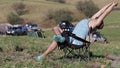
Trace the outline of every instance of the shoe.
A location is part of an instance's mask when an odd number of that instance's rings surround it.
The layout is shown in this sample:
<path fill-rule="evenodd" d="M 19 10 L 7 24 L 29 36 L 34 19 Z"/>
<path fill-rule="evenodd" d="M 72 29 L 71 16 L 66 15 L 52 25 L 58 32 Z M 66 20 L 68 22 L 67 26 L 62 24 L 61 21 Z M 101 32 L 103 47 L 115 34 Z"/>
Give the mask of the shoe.
<path fill-rule="evenodd" d="M 61 43 L 65 41 L 65 38 L 61 36 L 54 35 L 53 38 L 55 41 L 60 42 L 61 42 Z"/>
<path fill-rule="evenodd" d="M 39 61 L 43 58 L 40 56 L 38 56 L 36 57 L 37 61 Z"/>

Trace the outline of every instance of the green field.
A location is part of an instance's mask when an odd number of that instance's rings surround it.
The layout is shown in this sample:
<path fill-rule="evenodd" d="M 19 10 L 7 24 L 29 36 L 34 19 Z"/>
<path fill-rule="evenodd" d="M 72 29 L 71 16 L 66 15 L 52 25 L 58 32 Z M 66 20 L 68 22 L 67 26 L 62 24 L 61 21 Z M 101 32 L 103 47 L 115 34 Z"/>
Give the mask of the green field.
<path fill-rule="evenodd" d="M 1 47 L 3 51 L 0 51 L 0 68 L 89 68 L 86 66 L 86 62 L 82 61 L 77 60 L 79 59 L 67 60 L 59 59 L 57 59 L 63 55 L 63 52 L 57 49 L 51 54 L 49 55 L 44 59 L 38 62 L 35 61 L 31 58 L 43 53 L 47 48 L 49 44 L 50 44 L 52 40 L 53 32 L 51 29 L 43 29 L 45 32 L 46 38 L 36 38 L 25 36 L 5 36 L 7 35 L 0 36 L 0 49 Z M 108 44 L 92 43 L 90 47 L 91 52 L 95 55 L 98 56 L 102 56 L 106 53 L 111 53 L 116 55 L 120 55 L 120 19 L 120 11 L 113 11 L 105 20 L 105 27 L 101 30 L 100 31 L 108 40 L 109 43 Z M 64 8 L 68 7 L 70 9 L 75 9 L 73 4 L 70 4 L 64 5 L 52 2 L 48 2 L 43 0 L 25 0 L 25 3 L 29 4 L 32 7 L 37 7 L 33 9 L 36 13 L 36 14 L 33 15 L 32 13 L 30 16 L 30 14 L 23 16 L 26 18 L 30 19 L 30 20 L 34 18 L 33 22 L 34 21 L 40 21 L 39 18 L 41 16 L 45 16 L 41 14 L 45 13 L 43 12 L 50 8 L 51 7 L 56 6 L 53 8 Z M 20 0 L 0 0 L 0 14 L 1 22 L 5 22 L 5 14 L 6 16 L 8 12 L 9 13 L 10 12 L 5 10 L 11 9 L 9 5 L 10 5 L 14 2 L 15 2 Z M 99 62 L 106 66 L 105 68 L 110 68 L 109 61 L 108 59 L 99 57 L 92 57 L 91 63 L 92 62 Z M 16 46 L 20 46 L 21 47 L 25 49 L 22 51 L 16 51 Z M 43 6 L 46 6 L 47 9 L 42 10 L 39 8 L 43 8 Z M 37 13 L 38 12 L 40 12 L 40 14 Z M 57 4 L 57 6 L 54 5 Z M 105 0 L 100 0 L 103 1 Z M 32 10 L 31 13 L 33 12 Z M 76 1 L 78 0 L 74 0 Z M 100 3 L 102 3 L 101 1 Z M 104 5 L 104 2 L 103 3 Z M 5 6 L 6 5 L 8 6 Z M 41 13 L 42 12 L 44 13 Z"/>

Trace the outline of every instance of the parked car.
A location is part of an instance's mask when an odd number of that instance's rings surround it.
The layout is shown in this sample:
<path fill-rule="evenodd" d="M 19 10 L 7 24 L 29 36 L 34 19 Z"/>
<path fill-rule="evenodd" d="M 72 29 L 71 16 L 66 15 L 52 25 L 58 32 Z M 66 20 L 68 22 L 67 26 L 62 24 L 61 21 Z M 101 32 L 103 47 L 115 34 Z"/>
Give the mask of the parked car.
<path fill-rule="evenodd" d="M 25 25 L 29 31 L 32 30 L 36 31 L 40 31 L 41 29 L 37 24 L 33 23 L 28 23 Z"/>
<path fill-rule="evenodd" d="M 27 31 L 28 31 L 26 27 L 24 26 L 12 26 L 14 27 L 10 27 L 6 33 L 8 35 L 27 35 Z"/>

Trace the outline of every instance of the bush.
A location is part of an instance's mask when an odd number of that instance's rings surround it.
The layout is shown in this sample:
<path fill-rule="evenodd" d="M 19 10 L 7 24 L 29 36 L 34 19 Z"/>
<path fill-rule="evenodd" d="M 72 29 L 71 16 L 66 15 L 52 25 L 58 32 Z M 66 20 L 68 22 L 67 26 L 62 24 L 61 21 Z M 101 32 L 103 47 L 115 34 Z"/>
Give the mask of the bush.
<path fill-rule="evenodd" d="M 21 18 L 21 17 L 14 13 L 10 13 L 7 17 L 8 22 L 11 24 L 23 24 L 24 20 L 24 19 Z"/>
<path fill-rule="evenodd" d="M 47 17 L 47 19 L 51 20 L 49 19 L 54 19 L 54 20 L 56 23 L 57 25 L 61 20 L 65 20 L 72 21 L 73 20 L 72 15 L 71 17 L 72 13 L 70 11 L 62 9 L 59 9 L 61 10 L 51 11 L 46 15 Z"/>
<path fill-rule="evenodd" d="M 88 0 L 90 1 L 81 2 L 81 1 L 77 3 L 76 7 L 80 12 L 84 13 L 86 17 L 90 17 L 99 10 L 98 6 L 95 5 L 92 0 Z"/>
<path fill-rule="evenodd" d="M 22 2 L 17 2 L 19 3 L 14 3 L 12 6 L 12 7 L 16 12 L 18 15 L 22 15 L 26 13 L 28 10 L 26 9 L 26 5 Z"/>
<path fill-rule="evenodd" d="M 49 1 L 57 2 L 61 3 L 65 3 L 65 0 L 46 0 Z"/>

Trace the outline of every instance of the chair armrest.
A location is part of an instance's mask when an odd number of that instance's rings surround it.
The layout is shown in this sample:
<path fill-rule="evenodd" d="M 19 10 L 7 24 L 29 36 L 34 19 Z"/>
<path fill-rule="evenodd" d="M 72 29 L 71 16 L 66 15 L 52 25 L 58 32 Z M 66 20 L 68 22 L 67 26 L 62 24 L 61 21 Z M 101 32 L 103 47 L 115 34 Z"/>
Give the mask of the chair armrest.
<path fill-rule="evenodd" d="M 71 33 L 71 37 L 72 37 L 85 43 L 90 43 L 90 42 L 77 36 L 75 34 Z"/>

